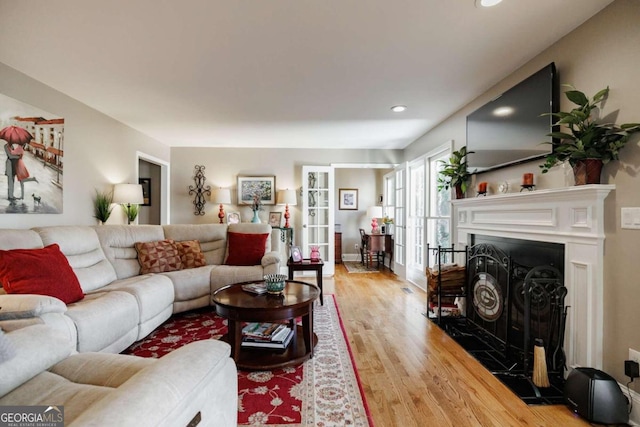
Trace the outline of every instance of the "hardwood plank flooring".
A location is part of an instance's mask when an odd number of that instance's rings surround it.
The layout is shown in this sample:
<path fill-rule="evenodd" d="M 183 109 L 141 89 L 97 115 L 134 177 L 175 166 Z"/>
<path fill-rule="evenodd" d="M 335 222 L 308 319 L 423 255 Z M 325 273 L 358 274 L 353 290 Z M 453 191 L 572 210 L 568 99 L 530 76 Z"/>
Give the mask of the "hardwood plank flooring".
<path fill-rule="evenodd" d="M 379 273 L 349 274 L 343 265 L 336 265 L 335 277 L 324 279 L 324 294 L 335 294 L 375 426 L 590 426 L 564 406 L 527 406 L 478 362 L 434 324 L 424 317 L 426 295 L 421 289 L 399 279 L 387 270 Z"/>

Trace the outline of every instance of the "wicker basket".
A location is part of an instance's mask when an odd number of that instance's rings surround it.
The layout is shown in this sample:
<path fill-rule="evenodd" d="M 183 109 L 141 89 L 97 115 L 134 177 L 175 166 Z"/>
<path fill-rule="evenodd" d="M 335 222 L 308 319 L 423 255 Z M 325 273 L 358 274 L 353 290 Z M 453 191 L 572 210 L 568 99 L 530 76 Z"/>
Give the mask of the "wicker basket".
<path fill-rule="evenodd" d="M 441 275 L 441 291 L 444 293 L 459 293 L 466 284 L 465 282 L 466 274 L 466 267 L 454 265 L 440 271 L 436 269 L 428 268 L 426 270 L 429 298 L 432 302 L 437 297 L 438 279 Z"/>

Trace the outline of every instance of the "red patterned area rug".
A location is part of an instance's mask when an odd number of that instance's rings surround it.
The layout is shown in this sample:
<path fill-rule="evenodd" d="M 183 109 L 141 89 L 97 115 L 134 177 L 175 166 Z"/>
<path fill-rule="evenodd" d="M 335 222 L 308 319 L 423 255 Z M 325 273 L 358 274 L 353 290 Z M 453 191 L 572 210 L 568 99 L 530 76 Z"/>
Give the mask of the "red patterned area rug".
<path fill-rule="evenodd" d="M 248 372 L 238 371 L 238 425 L 301 426 L 337 426 L 372 427 L 373 425 L 348 342 L 345 337 L 344 327 L 333 295 L 326 295 L 324 307 L 316 303 L 314 311 L 314 330 L 318 337 L 318 343 L 315 349 L 314 358 L 297 367 L 270 371 Z M 216 316 L 211 307 L 175 315 L 145 339 L 131 346 L 123 353 L 146 357 L 160 357 L 190 342 L 205 339 L 218 339 L 227 333 L 226 320 Z"/>

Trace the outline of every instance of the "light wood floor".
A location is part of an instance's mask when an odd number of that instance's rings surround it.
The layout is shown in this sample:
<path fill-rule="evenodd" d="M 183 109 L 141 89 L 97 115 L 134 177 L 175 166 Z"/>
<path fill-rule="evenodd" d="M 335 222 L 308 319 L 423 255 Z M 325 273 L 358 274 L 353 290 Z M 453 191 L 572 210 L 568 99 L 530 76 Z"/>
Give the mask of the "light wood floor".
<path fill-rule="evenodd" d="M 334 293 L 348 337 L 375 426 L 569 426 L 590 426 L 563 406 L 528 406 L 524 403 L 481 365 L 435 325 L 423 316 L 426 296 L 423 291 L 407 282 L 401 281 L 391 273 L 348 274 L 342 265 L 336 265 L 335 277 L 324 279 L 325 294 Z"/>

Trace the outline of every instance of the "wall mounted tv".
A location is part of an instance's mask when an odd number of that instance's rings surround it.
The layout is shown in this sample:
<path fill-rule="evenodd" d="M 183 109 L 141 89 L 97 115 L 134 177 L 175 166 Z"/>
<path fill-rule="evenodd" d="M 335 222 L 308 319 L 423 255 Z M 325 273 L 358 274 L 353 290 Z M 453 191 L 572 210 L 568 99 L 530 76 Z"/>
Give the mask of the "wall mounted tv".
<path fill-rule="evenodd" d="M 467 150 L 476 152 L 468 155 L 468 169 L 472 172 L 482 172 L 543 157 L 552 151 L 552 146 L 541 142 L 553 140 L 545 135 L 553 131 L 553 123 L 555 119 L 551 116 L 540 116 L 544 113 L 557 112 L 559 104 L 557 79 L 555 65 L 553 62 L 542 69 L 467 116 Z"/>

